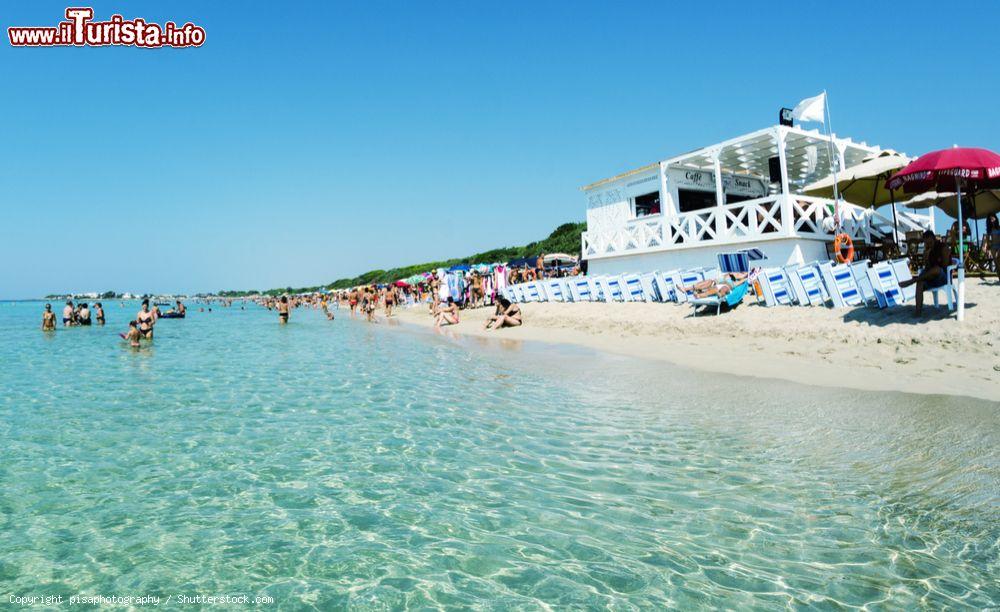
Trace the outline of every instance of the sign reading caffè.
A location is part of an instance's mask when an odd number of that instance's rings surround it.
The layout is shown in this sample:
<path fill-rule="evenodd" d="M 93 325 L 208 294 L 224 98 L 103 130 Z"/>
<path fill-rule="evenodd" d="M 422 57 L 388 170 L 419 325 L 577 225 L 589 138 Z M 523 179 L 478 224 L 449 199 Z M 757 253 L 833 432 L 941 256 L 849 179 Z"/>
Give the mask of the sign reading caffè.
<path fill-rule="evenodd" d="M 715 191 L 715 181 L 714 172 L 688 169 L 670 168 L 668 172 L 668 181 L 680 189 L 689 189 L 703 191 Z M 725 193 L 749 197 L 762 197 L 766 195 L 766 186 L 762 179 L 750 176 L 727 173 L 723 173 L 722 177 L 723 189 Z"/>

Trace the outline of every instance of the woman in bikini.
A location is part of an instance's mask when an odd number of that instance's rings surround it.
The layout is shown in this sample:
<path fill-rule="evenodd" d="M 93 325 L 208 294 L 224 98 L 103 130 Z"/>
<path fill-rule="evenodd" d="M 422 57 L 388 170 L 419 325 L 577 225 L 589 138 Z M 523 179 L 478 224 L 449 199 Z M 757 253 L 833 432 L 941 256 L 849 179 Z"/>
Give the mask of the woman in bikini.
<path fill-rule="evenodd" d="M 136 314 L 136 320 L 139 326 L 139 333 L 146 339 L 152 340 L 153 336 L 153 328 L 156 321 L 156 317 L 149 309 L 149 299 L 143 299 L 141 306 L 141 310 Z"/>
<path fill-rule="evenodd" d="M 447 306 L 444 307 L 437 316 L 435 324 L 435 327 L 439 327 L 443 325 L 455 325 L 459 323 L 459 310 L 453 298 L 449 296 L 447 299 Z"/>
<path fill-rule="evenodd" d="M 720 276 L 718 280 L 712 279 L 701 281 L 688 287 L 679 286 L 678 288 L 686 293 L 694 293 L 696 298 L 702 298 L 717 295 L 720 297 L 724 297 L 738 285 L 746 280 L 748 274 L 742 273 L 727 273 Z"/>
<path fill-rule="evenodd" d="M 503 327 L 516 327 L 522 325 L 522 313 L 518 305 L 512 303 L 504 297 L 499 297 L 494 316 L 490 317 L 486 324 L 485 329 L 499 329 Z"/>
<path fill-rule="evenodd" d="M 282 295 L 277 307 L 279 318 L 279 322 L 282 324 L 286 324 L 289 319 L 289 305 L 287 296 Z"/>

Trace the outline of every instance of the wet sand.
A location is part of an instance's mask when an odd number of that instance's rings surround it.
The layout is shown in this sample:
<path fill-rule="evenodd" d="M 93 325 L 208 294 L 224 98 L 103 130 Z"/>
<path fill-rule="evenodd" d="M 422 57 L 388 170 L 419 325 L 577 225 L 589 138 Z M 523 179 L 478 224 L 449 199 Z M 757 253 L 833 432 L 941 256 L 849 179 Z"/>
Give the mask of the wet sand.
<path fill-rule="evenodd" d="M 926 306 L 922 317 L 916 319 L 912 304 L 894 309 L 859 308 L 845 309 L 794 307 L 764 308 L 748 300 L 738 308 L 717 317 L 713 313 L 691 317 L 692 307 L 685 305 L 648 303 L 542 303 L 522 305 L 525 326 L 494 331 L 482 329 L 493 308 L 462 311 L 461 322 L 449 330 L 471 336 L 572 344 L 624 355 L 666 361 L 711 372 L 773 378 L 830 387 L 968 396 L 1000 402 L 1000 284 L 995 279 L 967 281 L 966 320 L 959 324 L 945 306 Z M 434 325 L 425 305 L 399 311 L 398 320 L 429 327 Z"/>

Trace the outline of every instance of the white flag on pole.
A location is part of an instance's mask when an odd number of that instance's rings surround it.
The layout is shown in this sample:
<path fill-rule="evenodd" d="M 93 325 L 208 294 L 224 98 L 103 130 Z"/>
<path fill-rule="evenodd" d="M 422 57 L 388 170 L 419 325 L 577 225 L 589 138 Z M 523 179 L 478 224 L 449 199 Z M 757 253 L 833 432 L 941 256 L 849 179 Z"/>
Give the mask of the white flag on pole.
<path fill-rule="evenodd" d="M 794 108 L 792 112 L 793 118 L 801 122 L 815 121 L 825 123 L 825 116 L 824 112 L 826 100 L 826 93 L 825 92 L 816 96 L 804 99 Z"/>

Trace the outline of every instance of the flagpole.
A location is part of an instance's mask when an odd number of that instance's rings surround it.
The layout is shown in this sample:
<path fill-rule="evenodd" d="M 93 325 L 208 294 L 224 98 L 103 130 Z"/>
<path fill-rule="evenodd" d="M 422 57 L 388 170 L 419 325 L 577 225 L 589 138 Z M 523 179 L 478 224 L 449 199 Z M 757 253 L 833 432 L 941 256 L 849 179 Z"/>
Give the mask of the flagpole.
<path fill-rule="evenodd" d="M 837 166 L 839 162 L 839 154 L 835 159 L 834 155 L 832 137 L 832 117 L 830 113 L 827 90 L 823 89 L 824 107 L 826 115 L 826 121 L 824 122 L 828 139 L 828 149 L 834 182 L 833 183 L 835 206 L 835 223 L 836 233 L 840 233 L 841 220 L 839 210 L 839 193 L 837 173 Z"/>

